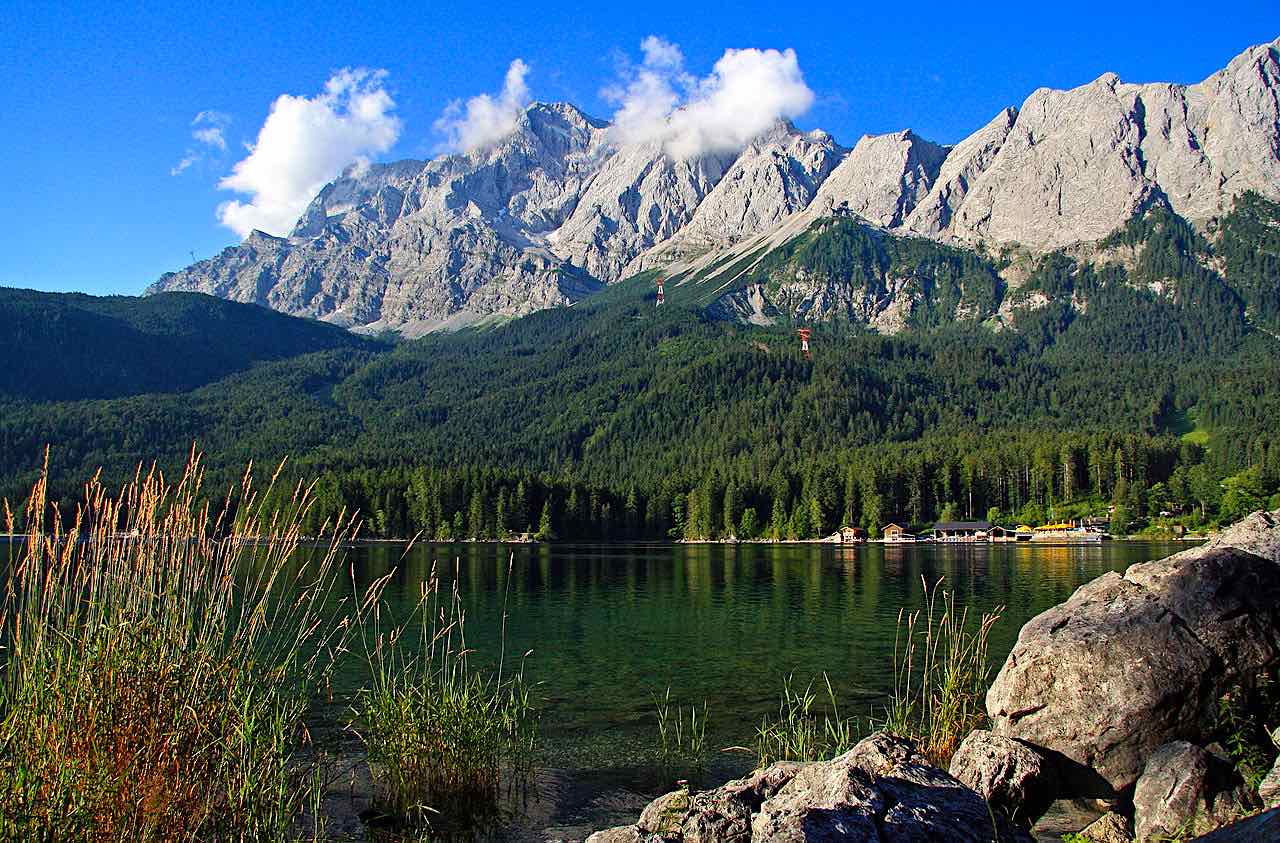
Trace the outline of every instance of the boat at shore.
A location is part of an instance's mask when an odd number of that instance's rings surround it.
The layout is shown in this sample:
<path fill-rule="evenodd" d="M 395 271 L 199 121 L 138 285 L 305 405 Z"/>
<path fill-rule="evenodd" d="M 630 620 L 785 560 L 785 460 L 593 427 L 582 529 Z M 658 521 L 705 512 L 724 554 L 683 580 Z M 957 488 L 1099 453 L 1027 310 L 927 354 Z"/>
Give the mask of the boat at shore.
<path fill-rule="evenodd" d="M 1072 522 L 1057 522 L 1036 527 L 1032 530 L 1031 541 L 1049 543 L 1094 543 L 1101 542 L 1106 536 L 1102 531 Z"/>

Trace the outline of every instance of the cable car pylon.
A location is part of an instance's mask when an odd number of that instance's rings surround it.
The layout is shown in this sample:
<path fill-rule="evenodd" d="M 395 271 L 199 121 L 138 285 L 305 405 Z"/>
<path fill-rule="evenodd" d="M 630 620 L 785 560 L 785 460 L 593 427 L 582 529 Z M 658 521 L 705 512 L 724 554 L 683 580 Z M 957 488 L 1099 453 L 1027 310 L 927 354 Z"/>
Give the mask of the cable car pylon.
<path fill-rule="evenodd" d="M 801 341 L 801 348 L 804 358 L 807 360 L 811 359 L 809 342 L 811 335 L 811 328 L 799 328 L 797 332 Z"/>
<path fill-rule="evenodd" d="M 656 301 L 655 307 L 663 305 L 665 301 L 664 288 L 664 280 L 662 277 L 658 277 L 656 281 L 657 288 Z"/>

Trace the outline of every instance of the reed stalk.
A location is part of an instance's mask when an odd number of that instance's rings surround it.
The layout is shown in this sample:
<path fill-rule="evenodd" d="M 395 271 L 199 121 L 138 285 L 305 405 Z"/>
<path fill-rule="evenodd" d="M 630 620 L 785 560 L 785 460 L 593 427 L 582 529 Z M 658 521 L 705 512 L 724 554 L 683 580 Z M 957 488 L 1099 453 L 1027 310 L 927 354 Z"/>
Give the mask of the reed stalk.
<path fill-rule="evenodd" d="M 1000 606 L 972 621 L 967 607 L 957 608 L 954 593 L 941 590 L 941 578 L 932 585 L 922 579 L 926 607 L 914 612 L 899 612 L 894 651 L 894 689 L 882 728 L 889 732 L 915 740 L 924 754 L 944 767 L 968 732 L 988 725 L 984 702 L 992 665 L 988 657 L 989 633 L 1004 611 Z"/>
<path fill-rule="evenodd" d="M 706 746 L 706 729 L 708 717 L 708 708 L 704 699 L 701 709 L 693 705 L 686 707 L 672 703 L 670 686 L 662 695 L 653 695 L 659 735 L 659 765 L 664 777 L 702 775 L 707 769 Z"/>
<path fill-rule="evenodd" d="M 384 631 L 380 607 L 375 608 L 365 629 L 365 651 L 371 676 L 371 685 L 359 694 L 354 711 L 353 726 L 366 748 L 375 785 L 375 806 L 382 824 L 404 832 L 471 833 L 497 821 L 502 796 L 528 785 L 537 745 L 537 723 L 522 665 L 512 674 L 490 673 L 473 664 L 466 642 L 466 620 L 456 572 L 449 593 L 442 595 L 440 578 L 434 564 L 411 618 Z"/>
<path fill-rule="evenodd" d="M 310 488 L 298 485 L 284 507 L 267 506 L 280 471 L 259 495 L 250 469 L 216 509 L 204 498 L 202 461 L 194 452 L 178 480 L 170 483 L 159 469 L 139 470 L 118 494 L 110 494 L 95 474 L 70 518 L 49 501 L 46 475 L 34 485 L 21 526 L 5 502 L 10 563 L 0 598 L 0 838 L 61 840 L 278 839 L 298 836 L 297 822 L 320 784 L 309 758 L 304 718 L 313 690 L 325 681 L 351 630 L 345 601 L 331 602 L 341 570 L 339 548 L 357 532 L 354 517 L 344 514 L 324 528 L 329 540 L 317 549 L 302 549 L 300 526 L 310 505 Z"/>
<path fill-rule="evenodd" d="M 777 718 L 764 718 L 757 730 L 756 750 L 758 759 L 758 766 L 762 767 L 779 760 L 812 761 L 831 759 L 853 747 L 859 737 L 854 719 L 841 717 L 837 697 L 828 676 L 824 672 L 823 677 L 829 710 L 819 714 L 813 709 L 819 698 L 811 683 L 799 690 L 790 676 L 785 678 Z"/>

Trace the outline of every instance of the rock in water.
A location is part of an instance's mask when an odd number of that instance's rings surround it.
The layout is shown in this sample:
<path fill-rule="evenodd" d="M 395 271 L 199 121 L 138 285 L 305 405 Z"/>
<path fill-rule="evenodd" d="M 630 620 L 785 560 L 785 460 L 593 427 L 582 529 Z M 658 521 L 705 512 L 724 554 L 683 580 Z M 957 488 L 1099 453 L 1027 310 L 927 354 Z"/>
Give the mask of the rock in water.
<path fill-rule="evenodd" d="M 1159 561 L 1131 566 L 1124 576 L 1112 572 L 1080 588 L 1067 601 L 1039 615 L 1023 627 L 1016 644 L 986 697 L 994 732 L 1060 753 L 1075 766 L 1066 795 L 1108 796 L 1135 783 L 1154 750 L 1175 740 L 1206 741 L 1218 698 L 1235 684 L 1247 685 L 1280 660 L 1280 517 L 1279 513 L 1251 515 L 1208 544 Z"/>
<path fill-rule="evenodd" d="M 992 808 L 1029 827 L 1043 815 L 1055 798 L 1056 786 L 1054 775 L 1046 758 L 1023 743 L 983 730 L 975 730 L 964 739 L 951 760 L 949 771 L 952 776 L 984 797 Z"/>
<path fill-rule="evenodd" d="M 1257 805 L 1257 801 L 1231 764 L 1190 743 L 1179 741 L 1160 747 L 1152 754 L 1136 784 L 1133 798 L 1135 813 L 1137 840 L 1145 840 L 1162 837 L 1187 837 L 1216 829 L 1246 815 Z"/>

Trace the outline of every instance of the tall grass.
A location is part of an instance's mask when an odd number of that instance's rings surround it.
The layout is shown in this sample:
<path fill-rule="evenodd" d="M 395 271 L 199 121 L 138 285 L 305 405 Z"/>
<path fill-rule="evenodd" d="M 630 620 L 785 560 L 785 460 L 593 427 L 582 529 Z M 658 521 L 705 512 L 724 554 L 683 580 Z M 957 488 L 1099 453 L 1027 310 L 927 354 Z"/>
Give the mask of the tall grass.
<path fill-rule="evenodd" d="M 707 705 L 704 700 L 700 713 L 697 706 L 691 705 L 686 708 L 672 702 L 669 686 L 662 695 L 653 694 L 659 737 L 659 765 L 664 775 L 700 776 L 707 771 L 706 747 Z"/>
<path fill-rule="evenodd" d="M 257 494 L 249 471 L 214 514 L 203 498 L 201 461 L 194 455 L 176 483 L 158 471 L 138 472 L 118 495 L 109 494 L 96 475 L 84 488 L 83 502 L 69 519 L 47 500 L 46 479 L 37 481 L 26 508 L 21 541 L 10 545 L 10 566 L 0 599 L 0 838 L 61 840 L 280 839 L 298 834 L 298 817 L 315 795 L 318 779 L 308 762 L 303 717 L 312 690 L 325 679 L 350 627 L 324 605 L 340 575 L 339 546 L 356 532 L 354 521 L 345 515 L 326 527 L 331 541 L 312 553 L 299 553 L 299 526 L 310 504 L 307 488 L 298 487 L 284 508 L 267 507 L 271 487 Z M 20 529 L 6 502 L 4 520 L 11 536 Z"/>
<path fill-rule="evenodd" d="M 988 655 L 989 632 L 1004 611 L 1002 606 L 971 621 L 968 607 L 957 609 L 954 593 L 940 590 L 941 578 L 931 586 L 922 578 L 926 607 L 911 613 L 899 612 L 894 652 L 894 690 L 882 728 L 894 734 L 915 740 L 925 755 L 944 767 L 964 737 L 975 728 L 982 728 L 989 722 L 983 707 L 991 671 Z"/>
<path fill-rule="evenodd" d="M 522 666 L 509 676 L 503 674 L 503 663 L 491 674 L 472 664 L 466 641 L 466 622 L 456 573 L 449 594 L 441 595 L 440 580 L 434 565 L 411 620 L 382 633 L 381 608 L 375 608 L 365 639 L 372 683 L 356 700 L 354 726 L 366 748 L 376 789 L 374 806 L 384 824 L 405 831 L 469 832 L 495 822 L 503 794 L 528 783 L 537 743 L 537 724 Z"/>
<path fill-rule="evenodd" d="M 784 682 L 777 718 L 764 718 L 757 730 L 756 748 L 758 759 L 758 766 L 762 767 L 779 760 L 814 761 L 832 758 L 848 750 L 856 743 L 858 732 L 854 719 L 840 717 L 838 701 L 828 676 L 824 672 L 823 677 L 829 710 L 820 715 L 813 710 L 818 698 L 811 683 L 800 690 L 793 685 L 792 677 L 788 677 Z"/>

